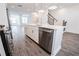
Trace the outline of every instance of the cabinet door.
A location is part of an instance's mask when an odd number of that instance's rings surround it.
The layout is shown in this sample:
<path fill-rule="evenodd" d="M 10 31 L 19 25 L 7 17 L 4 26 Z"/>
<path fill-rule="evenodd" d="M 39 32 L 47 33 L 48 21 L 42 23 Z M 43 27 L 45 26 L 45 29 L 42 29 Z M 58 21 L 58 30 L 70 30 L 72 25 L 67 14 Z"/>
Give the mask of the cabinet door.
<path fill-rule="evenodd" d="M 38 27 L 36 27 L 32 30 L 34 30 L 34 33 L 33 34 L 35 42 L 39 43 L 39 31 Z"/>
<path fill-rule="evenodd" d="M 28 30 L 28 36 L 33 40 L 36 42 L 35 37 L 36 34 L 35 34 L 37 30 L 35 28 L 37 27 L 33 26 L 26 27 L 28 28 L 27 32 Z"/>
<path fill-rule="evenodd" d="M 25 34 L 30 37 L 32 36 L 32 31 L 31 27 L 27 25 L 25 28 Z"/>
<path fill-rule="evenodd" d="M 25 26 L 24 28 L 24 32 L 27 36 L 28 34 L 28 26 Z"/>
<path fill-rule="evenodd" d="M 29 36 L 31 39 L 38 43 L 39 39 L 39 35 L 37 34 L 39 34 L 39 30 L 38 27 L 34 26 L 26 26 L 25 31 L 26 33 L 25 34 Z"/>
<path fill-rule="evenodd" d="M 28 35 L 31 39 L 32 37 L 32 29 L 29 25 L 27 32 L 28 30 Z"/>

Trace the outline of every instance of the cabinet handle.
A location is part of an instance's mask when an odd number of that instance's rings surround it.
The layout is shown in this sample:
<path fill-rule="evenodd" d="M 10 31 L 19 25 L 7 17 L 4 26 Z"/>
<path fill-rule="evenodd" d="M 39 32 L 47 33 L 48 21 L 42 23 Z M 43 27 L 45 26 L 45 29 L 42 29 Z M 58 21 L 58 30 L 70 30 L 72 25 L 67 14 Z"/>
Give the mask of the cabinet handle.
<path fill-rule="evenodd" d="M 32 34 L 34 32 L 32 29 Z"/>

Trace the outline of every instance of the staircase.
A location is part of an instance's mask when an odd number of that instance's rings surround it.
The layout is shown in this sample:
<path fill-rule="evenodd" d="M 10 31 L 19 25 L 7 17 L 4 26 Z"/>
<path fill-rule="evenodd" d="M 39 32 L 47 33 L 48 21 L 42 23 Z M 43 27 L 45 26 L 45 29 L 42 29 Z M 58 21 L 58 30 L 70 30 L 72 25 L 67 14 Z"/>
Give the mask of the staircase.
<path fill-rule="evenodd" d="M 66 22 L 67 23 L 65 20 L 58 20 L 55 18 L 54 17 L 51 13 L 52 12 L 48 12 L 48 23 L 51 25 L 57 25 L 62 26 L 66 26 Z"/>
<path fill-rule="evenodd" d="M 48 13 L 48 23 L 51 25 L 55 25 L 55 22 L 57 22 L 56 18 L 52 17 L 54 16 L 50 14 L 52 13 Z"/>

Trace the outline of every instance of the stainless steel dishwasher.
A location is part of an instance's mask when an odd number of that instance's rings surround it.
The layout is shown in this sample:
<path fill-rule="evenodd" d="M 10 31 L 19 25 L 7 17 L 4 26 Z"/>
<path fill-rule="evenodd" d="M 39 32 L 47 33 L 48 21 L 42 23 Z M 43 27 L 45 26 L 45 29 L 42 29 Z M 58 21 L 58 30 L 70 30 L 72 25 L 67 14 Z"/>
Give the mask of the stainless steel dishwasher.
<path fill-rule="evenodd" d="M 48 52 L 51 53 L 53 40 L 53 36 L 54 30 L 52 29 L 44 28 L 40 27 L 39 30 L 39 45 Z"/>

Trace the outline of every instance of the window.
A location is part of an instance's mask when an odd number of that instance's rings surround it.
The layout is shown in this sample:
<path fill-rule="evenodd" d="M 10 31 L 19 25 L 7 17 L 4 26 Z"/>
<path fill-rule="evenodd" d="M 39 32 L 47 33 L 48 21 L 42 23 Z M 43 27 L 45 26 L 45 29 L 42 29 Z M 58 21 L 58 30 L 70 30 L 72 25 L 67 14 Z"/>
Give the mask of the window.
<path fill-rule="evenodd" d="M 15 14 L 11 13 L 10 15 L 10 19 L 11 25 L 24 25 L 28 23 L 28 15 L 26 14 L 20 15 L 22 14 Z"/>
<path fill-rule="evenodd" d="M 27 24 L 28 20 L 28 16 L 27 15 L 23 15 L 22 18 L 22 24 Z"/>
<path fill-rule="evenodd" d="M 10 19 L 11 25 L 19 25 L 20 23 L 20 16 L 15 14 L 11 14 L 13 15 L 10 15 Z"/>

